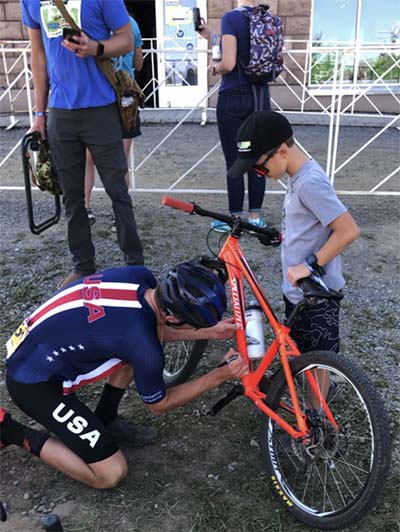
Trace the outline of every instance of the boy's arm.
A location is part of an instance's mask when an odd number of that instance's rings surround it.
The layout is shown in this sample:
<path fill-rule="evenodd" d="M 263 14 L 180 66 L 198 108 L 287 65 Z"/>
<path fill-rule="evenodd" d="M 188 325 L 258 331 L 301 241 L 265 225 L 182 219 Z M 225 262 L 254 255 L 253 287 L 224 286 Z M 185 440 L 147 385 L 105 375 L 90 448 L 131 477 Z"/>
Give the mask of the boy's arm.
<path fill-rule="evenodd" d="M 360 231 L 353 217 L 346 211 L 329 224 L 332 233 L 324 245 L 314 253 L 317 259 L 318 265 L 323 266 L 345 250 L 359 235 Z M 302 278 L 310 276 L 310 270 L 305 262 L 288 268 L 287 274 L 287 278 L 292 285 L 296 285 L 297 281 Z"/>

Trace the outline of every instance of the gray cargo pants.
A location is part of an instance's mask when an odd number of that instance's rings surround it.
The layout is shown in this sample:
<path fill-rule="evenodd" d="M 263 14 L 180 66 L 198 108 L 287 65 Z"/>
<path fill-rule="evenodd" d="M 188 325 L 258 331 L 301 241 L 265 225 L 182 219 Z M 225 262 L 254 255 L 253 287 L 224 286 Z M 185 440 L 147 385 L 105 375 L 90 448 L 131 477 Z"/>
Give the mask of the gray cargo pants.
<path fill-rule="evenodd" d="M 127 170 L 127 164 L 124 153 L 119 115 L 116 103 L 107 106 L 70 110 L 52 108 L 49 113 L 48 124 L 48 134 L 52 154 L 63 191 L 63 198 L 68 226 L 68 241 L 73 260 L 75 271 L 84 274 L 95 272 L 95 250 L 91 237 L 90 226 L 84 203 L 84 187 L 86 147 L 90 150 L 101 180 L 107 193 L 111 199 L 115 218 L 119 245 L 124 255 L 125 263 L 132 265 L 140 265 L 144 263 L 142 244 L 138 235 L 131 200 L 124 177 Z"/>

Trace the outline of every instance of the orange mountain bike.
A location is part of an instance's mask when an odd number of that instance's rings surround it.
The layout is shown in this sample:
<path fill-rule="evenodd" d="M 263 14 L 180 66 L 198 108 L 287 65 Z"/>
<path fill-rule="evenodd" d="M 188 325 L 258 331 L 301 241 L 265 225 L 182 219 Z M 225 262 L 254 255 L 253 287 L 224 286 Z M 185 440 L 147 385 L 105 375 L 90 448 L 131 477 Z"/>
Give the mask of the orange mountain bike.
<path fill-rule="evenodd" d="M 390 467 L 390 450 L 389 427 L 383 404 L 372 384 L 352 360 L 332 352 L 317 351 L 301 354 L 290 335 L 290 326 L 301 306 L 329 298 L 339 299 L 343 295 L 328 288 L 321 279 L 313 276 L 299 282 L 305 299 L 295 307 L 286 324 L 279 321 L 239 245 L 239 240 L 243 232 L 249 232 L 265 245 L 280 245 L 280 235 L 276 230 L 258 228 L 236 217 L 208 211 L 193 203 L 164 196 L 162 204 L 193 214 L 210 217 L 226 223 L 232 228 L 217 256 L 212 258 L 203 257 L 198 260 L 221 274 L 229 285 L 233 316 L 237 325 L 237 349 L 248 365 L 250 372 L 210 412 L 215 415 L 221 408 L 240 395 L 250 398 L 264 415 L 261 435 L 263 454 L 273 490 L 288 511 L 307 525 L 327 530 L 342 529 L 354 523 L 368 512 L 381 494 Z M 250 291 L 261 307 L 265 318 L 265 325 L 269 324 L 274 338 L 262 358 L 255 360 L 249 357 L 246 336 L 246 292 Z M 171 384 L 184 381 L 194 370 L 205 348 L 205 342 L 197 342 L 192 345 L 180 344 L 182 350 L 169 357 L 165 372 L 166 381 Z"/>

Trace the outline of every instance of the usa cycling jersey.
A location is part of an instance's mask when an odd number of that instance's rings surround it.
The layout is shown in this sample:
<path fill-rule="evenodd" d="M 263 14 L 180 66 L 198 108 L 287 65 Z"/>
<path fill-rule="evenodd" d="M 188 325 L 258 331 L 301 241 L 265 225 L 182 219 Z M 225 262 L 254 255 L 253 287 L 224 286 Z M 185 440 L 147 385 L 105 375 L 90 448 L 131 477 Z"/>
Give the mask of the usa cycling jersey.
<path fill-rule="evenodd" d="M 156 279 L 147 268 L 140 266 L 127 266 L 107 270 L 90 275 L 58 292 L 29 316 L 26 321 L 27 336 L 7 360 L 8 373 L 16 382 L 33 383 L 43 382 L 54 376 L 62 380 L 65 394 L 71 393 L 80 387 L 108 376 L 127 362 L 133 366 L 136 387 L 143 401 L 149 403 L 156 403 L 163 399 L 166 392 L 162 376 L 164 365 L 164 353 L 157 335 L 157 323 L 155 314 L 144 298 L 144 293 L 147 289 L 156 287 Z"/>

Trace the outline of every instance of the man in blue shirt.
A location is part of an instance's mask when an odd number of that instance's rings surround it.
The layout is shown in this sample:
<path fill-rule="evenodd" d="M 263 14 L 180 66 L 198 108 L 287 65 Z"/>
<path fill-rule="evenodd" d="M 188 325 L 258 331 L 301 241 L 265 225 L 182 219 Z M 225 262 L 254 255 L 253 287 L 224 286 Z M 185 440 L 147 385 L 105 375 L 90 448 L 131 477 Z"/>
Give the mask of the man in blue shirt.
<path fill-rule="evenodd" d="M 114 90 L 96 64 L 96 57 L 113 57 L 124 54 L 133 49 L 131 25 L 123 0 L 108 2 L 93 0 L 66 2 L 65 8 L 83 32 L 69 40 L 63 39 L 63 29 L 70 26 L 54 3 L 37 0 L 21 0 L 22 20 L 28 29 L 32 49 L 31 62 L 35 92 L 35 119 L 31 129 L 40 131 L 43 137 L 48 134 L 51 149 L 63 191 L 63 197 L 68 225 L 68 240 L 73 259 L 74 268 L 60 284 L 59 288 L 96 271 L 95 251 L 91 238 L 90 226 L 84 203 L 85 148 L 90 150 L 104 186 L 112 201 L 120 246 L 127 264 L 143 264 L 143 248 L 137 232 L 131 199 L 124 179 L 127 169 L 122 140 L 121 126 Z M 48 121 L 46 115 L 47 105 L 49 109 Z"/>
<path fill-rule="evenodd" d="M 118 448 L 110 420 L 117 415 L 118 401 L 111 400 L 100 401 L 94 413 L 74 393 L 77 389 L 111 374 L 129 374 L 135 381 L 137 392 L 152 414 L 158 415 L 183 405 L 228 380 L 241 377 L 249 371 L 243 359 L 231 350 L 225 355 L 223 363 L 197 379 L 166 389 L 163 379 L 164 357 L 162 342 L 168 341 L 208 339 L 229 339 L 235 336 L 236 326 L 233 319 L 220 320 L 226 308 L 226 296 L 224 284 L 213 271 L 192 261 L 176 265 L 158 285 L 151 271 L 141 266 L 110 269 L 87 276 L 58 292 L 28 316 L 7 343 L 7 384 L 11 397 L 21 410 L 56 436 L 35 430 L 18 422 L 0 407 L 0 447 L 12 444 L 22 447 L 72 478 L 99 489 L 111 488 L 127 475 L 127 461 Z"/>

